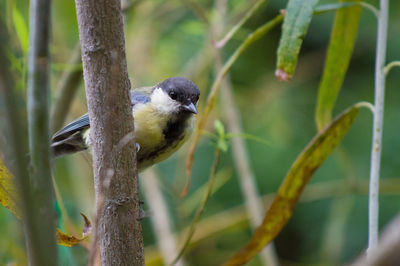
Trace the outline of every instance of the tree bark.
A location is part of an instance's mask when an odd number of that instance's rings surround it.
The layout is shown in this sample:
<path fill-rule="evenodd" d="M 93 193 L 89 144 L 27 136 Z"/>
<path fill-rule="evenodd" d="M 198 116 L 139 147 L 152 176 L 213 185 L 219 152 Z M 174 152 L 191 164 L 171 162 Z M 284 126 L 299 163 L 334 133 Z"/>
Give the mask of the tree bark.
<path fill-rule="evenodd" d="M 97 214 L 95 231 L 100 245 L 100 253 L 102 265 L 144 265 L 144 256 L 141 223 L 137 220 L 140 216 L 139 193 L 137 175 L 135 142 L 133 136 L 134 129 L 131 106 L 129 95 L 130 84 L 127 72 L 121 8 L 120 0 L 76 0 L 76 5 L 82 55 L 83 66 L 91 129 L 90 135 L 93 149 L 93 157 Z"/>

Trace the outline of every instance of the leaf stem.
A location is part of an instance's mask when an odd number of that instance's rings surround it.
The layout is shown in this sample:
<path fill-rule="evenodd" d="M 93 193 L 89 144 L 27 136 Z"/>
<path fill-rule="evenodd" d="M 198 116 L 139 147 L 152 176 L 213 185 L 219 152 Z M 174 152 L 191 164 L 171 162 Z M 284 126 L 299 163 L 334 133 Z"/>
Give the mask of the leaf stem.
<path fill-rule="evenodd" d="M 391 62 L 385 66 L 383 71 L 384 71 L 385 76 L 387 76 L 391 70 L 392 68 L 396 67 L 400 67 L 400 61 L 395 61 Z"/>
<path fill-rule="evenodd" d="M 378 201 L 379 189 L 379 178 L 382 143 L 383 117 L 384 111 L 385 74 L 384 71 L 384 66 L 386 54 L 387 33 L 388 27 L 388 7 L 389 5 L 388 0 L 380 0 L 380 14 L 378 18 L 377 40 L 375 72 L 375 95 L 373 127 L 373 134 L 371 154 L 370 182 L 369 193 L 369 239 L 368 243 L 367 256 L 370 256 L 372 252 L 376 249 L 378 242 L 378 219 L 379 205 Z"/>
<path fill-rule="evenodd" d="M 199 207 L 196 212 L 195 216 L 193 219 L 191 226 L 190 226 L 188 234 L 184 243 L 178 254 L 171 264 L 172 265 L 173 265 L 181 258 L 189 244 L 195 232 L 197 223 L 198 223 L 207 203 L 209 198 L 212 193 L 214 184 L 216 179 L 216 174 L 218 167 L 220 159 L 220 150 L 217 145 L 217 147 L 215 151 L 215 158 L 211 169 L 207 190 L 203 197 L 202 201 Z"/>

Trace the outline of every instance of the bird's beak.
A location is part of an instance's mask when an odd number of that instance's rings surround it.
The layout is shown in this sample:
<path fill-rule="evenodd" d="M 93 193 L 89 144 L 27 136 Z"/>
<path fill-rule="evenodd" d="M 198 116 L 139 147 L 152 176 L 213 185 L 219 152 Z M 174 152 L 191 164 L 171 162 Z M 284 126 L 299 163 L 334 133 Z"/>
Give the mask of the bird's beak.
<path fill-rule="evenodd" d="M 197 110 L 196 106 L 191 102 L 188 104 L 183 105 L 183 109 L 194 114 L 197 114 L 198 113 Z"/>

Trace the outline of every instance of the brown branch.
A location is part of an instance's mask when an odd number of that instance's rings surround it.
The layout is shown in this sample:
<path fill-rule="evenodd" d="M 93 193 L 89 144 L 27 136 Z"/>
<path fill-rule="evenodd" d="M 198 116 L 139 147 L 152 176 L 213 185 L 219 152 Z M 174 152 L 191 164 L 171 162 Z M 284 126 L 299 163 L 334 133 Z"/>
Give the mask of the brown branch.
<path fill-rule="evenodd" d="M 116 148 L 122 139 L 134 130 L 129 94 L 130 84 L 127 73 L 121 4 L 119 0 L 76 0 L 76 6 L 79 29 L 84 75 L 91 129 L 90 133 L 93 151 L 93 160 L 97 215 L 98 222 L 95 231 L 99 240 L 101 261 L 102 265 L 144 265 L 144 256 L 141 224 L 138 220 L 140 213 L 135 144 L 133 140 L 121 148 Z"/>

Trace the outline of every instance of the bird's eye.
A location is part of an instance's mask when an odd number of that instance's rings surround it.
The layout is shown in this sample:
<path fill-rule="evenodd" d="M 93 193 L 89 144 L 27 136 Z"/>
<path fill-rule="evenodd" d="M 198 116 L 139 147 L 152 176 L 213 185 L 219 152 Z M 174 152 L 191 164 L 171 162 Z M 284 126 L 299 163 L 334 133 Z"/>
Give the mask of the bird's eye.
<path fill-rule="evenodd" d="M 172 92 L 169 92 L 169 95 L 171 99 L 176 100 L 177 99 L 177 95 L 174 91 L 170 91 Z"/>

